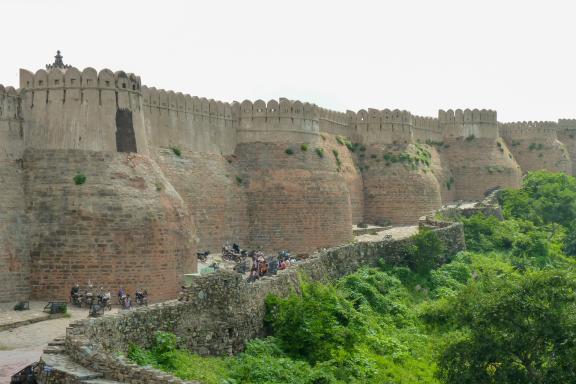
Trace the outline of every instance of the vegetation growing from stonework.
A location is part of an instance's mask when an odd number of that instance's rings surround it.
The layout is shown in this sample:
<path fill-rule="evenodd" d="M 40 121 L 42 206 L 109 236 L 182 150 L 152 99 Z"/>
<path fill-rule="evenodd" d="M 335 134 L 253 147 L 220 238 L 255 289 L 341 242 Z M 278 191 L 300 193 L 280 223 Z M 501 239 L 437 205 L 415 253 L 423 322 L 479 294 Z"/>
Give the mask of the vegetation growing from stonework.
<path fill-rule="evenodd" d="M 542 150 L 544 147 L 545 146 L 541 143 L 531 143 L 529 146 L 529 150 Z"/>
<path fill-rule="evenodd" d="M 415 155 L 410 153 L 411 152 L 405 151 L 400 153 L 388 152 L 384 153 L 383 157 L 386 166 L 390 166 L 391 164 L 400 163 L 409 166 L 413 169 L 417 169 L 419 166 L 423 166 L 425 169 L 431 165 L 431 154 L 429 151 L 419 144 L 415 144 L 416 151 Z"/>
<path fill-rule="evenodd" d="M 422 231 L 400 250 L 404 253 L 405 266 L 382 264 L 377 268 L 364 268 L 331 284 L 303 282 L 301 294 L 283 298 L 271 296 L 267 299 L 267 325 L 271 336 L 249 342 L 245 351 L 234 357 L 200 357 L 178 349 L 174 335 L 158 334 L 155 346 L 148 351 L 132 346 L 128 357 L 142 365 L 153 365 L 185 379 L 215 384 L 258 383 L 330 384 L 335 383 L 446 383 L 450 384 L 517 383 L 576 383 L 576 276 L 574 271 L 576 250 L 576 179 L 562 174 L 535 172 L 527 176 L 521 189 L 503 191 L 499 197 L 505 220 L 479 215 L 461 219 L 464 226 L 468 250 L 449 258 L 444 244 L 434 232 Z"/>
<path fill-rule="evenodd" d="M 82 185 L 86 183 L 87 178 L 84 174 L 80 173 L 77 173 L 73 178 L 75 185 Z"/>
<path fill-rule="evenodd" d="M 181 157 L 182 155 L 181 151 L 178 147 L 172 146 L 174 147 L 170 147 L 170 148 L 174 154 L 175 155 L 178 157 Z"/>

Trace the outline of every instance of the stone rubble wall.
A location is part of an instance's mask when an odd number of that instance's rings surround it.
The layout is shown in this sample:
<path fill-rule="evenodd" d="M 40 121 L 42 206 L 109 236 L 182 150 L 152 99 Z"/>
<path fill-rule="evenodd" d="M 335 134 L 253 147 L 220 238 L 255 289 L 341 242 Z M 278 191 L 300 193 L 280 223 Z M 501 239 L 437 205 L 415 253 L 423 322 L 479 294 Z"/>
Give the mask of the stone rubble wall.
<path fill-rule="evenodd" d="M 247 283 L 241 275 L 231 272 L 221 272 L 195 277 L 189 287 L 184 288 L 179 301 L 171 301 L 111 316 L 79 321 L 67 329 L 66 348 L 68 355 L 79 364 L 103 373 L 105 378 L 126 382 L 153 383 L 182 383 L 183 381 L 149 368 L 137 366 L 118 354 L 126 352 L 132 343 L 145 347 L 152 346 L 155 331 L 166 331 L 173 332 L 180 337 L 180 346 L 200 355 L 228 355 L 240 352 L 249 340 L 264 335 L 265 298 L 271 293 L 283 297 L 300 291 L 301 276 L 307 276 L 310 280 L 327 282 L 336 280 L 365 266 L 376 266 L 381 258 L 389 264 L 404 265 L 404 248 L 413 240 L 406 238 L 397 240 L 348 244 L 320 252 L 300 265 L 279 272 L 276 276 L 263 278 L 253 283 Z M 423 219 L 420 225 L 434 230 L 447 246 L 447 254 L 451 255 L 465 249 L 463 226 L 459 223 L 446 223 Z"/>

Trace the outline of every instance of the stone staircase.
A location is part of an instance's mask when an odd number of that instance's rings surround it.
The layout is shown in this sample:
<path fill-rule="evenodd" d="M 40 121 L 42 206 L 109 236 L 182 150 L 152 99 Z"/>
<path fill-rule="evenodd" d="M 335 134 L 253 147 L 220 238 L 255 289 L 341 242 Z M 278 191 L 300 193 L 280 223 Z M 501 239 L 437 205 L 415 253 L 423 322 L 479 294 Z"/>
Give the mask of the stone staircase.
<path fill-rule="evenodd" d="M 103 374 L 86 368 L 76 363 L 66 354 L 64 337 L 60 337 L 49 342 L 47 347 L 43 351 L 42 359 L 46 365 L 52 368 L 52 374 L 57 378 L 57 382 L 91 384 L 120 384 L 120 382 L 111 380 L 104 379 Z"/>

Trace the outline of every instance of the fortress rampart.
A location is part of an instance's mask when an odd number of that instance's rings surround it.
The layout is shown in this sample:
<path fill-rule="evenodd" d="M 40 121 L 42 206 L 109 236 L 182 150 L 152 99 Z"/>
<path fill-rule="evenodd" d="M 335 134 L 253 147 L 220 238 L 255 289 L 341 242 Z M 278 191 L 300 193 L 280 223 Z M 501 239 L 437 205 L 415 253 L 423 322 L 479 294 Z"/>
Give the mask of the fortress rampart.
<path fill-rule="evenodd" d="M 0 270 L 0 300 L 65 295 L 71 285 L 90 276 L 109 285 L 122 284 L 123 266 L 114 260 L 145 260 L 152 269 L 168 268 L 172 277 L 166 286 L 152 270 L 133 268 L 127 285 L 146 284 L 159 290 L 158 299 L 169 297 L 178 289 L 181 274 L 195 271 L 195 250 L 218 251 L 222 243 L 236 241 L 248 248 L 260 247 L 271 252 L 286 249 L 304 253 L 352 240 L 351 224 L 364 223 L 410 224 L 448 201 L 479 199 L 493 187 L 519 187 L 522 172 L 540 168 L 570 172 L 576 157 L 575 122 L 566 118 L 556 123 L 498 124 L 496 111 L 473 109 L 440 110 L 437 117 L 416 116 L 407 111 L 371 108 L 344 112 L 332 111 L 310 103 L 289 99 L 223 102 L 145 86 L 137 75 L 122 71 L 79 69 L 65 65 L 57 54 L 55 63 L 35 72 L 20 70 L 20 89 L 0 85 L 0 179 L 5 187 L 0 200 L 0 261 L 7 267 Z M 46 279 L 43 271 L 53 271 L 54 279 Z M 85 181 L 76 185 L 75 176 L 86 176 Z M 140 248 L 140 241 L 151 241 L 145 248 Z"/>
<path fill-rule="evenodd" d="M 572 174 L 572 163 L 567 146 L 559 140 L 559 134 L 560 129 L 558 123 L 549 121 L 530 121 L 528 122 L 519 122 L 500 124 L 499 128 L 501 134 L 523 171 L 526 172 L 534 170 L 544 169 Z M 570 144 L 571 140 L 564 137 L 566 142 Z"/>

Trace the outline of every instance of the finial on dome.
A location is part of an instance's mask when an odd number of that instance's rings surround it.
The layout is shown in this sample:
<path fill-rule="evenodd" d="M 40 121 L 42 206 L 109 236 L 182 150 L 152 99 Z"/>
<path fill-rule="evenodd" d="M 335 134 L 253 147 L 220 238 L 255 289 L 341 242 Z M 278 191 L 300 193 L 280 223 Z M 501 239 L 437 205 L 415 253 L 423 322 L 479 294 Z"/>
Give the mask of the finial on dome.
<path fill-rule="evenodd" d="M 54 55 L 55 60 L 53 64 L 50 64 L 46 65 L 46 69 L 51 69 L 56 68 L 65 69 L 70 68 L 70 65 L 65 65 L 63 62 L 63 57 L 60 50 L 57 50 L 57 53 L 55 57 Z"/>

